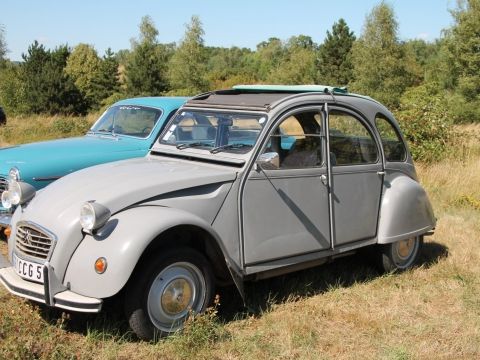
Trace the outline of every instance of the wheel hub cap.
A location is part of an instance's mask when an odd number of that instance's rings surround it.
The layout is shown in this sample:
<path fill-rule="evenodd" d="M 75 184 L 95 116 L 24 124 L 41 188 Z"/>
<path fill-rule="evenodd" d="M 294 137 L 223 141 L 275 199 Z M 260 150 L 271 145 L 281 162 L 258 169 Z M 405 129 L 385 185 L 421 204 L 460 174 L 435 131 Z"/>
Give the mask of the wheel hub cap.
<path fill-rule="evenodd" d="M 192 298 L 192 289 L 189 283 L 184 279 L 178 279 L 171 282 L 166 287 L 162 295 L 161 300 L 161 305 L 165 312 L 171 315 L 174 315 L 186 310 Z"/>
<path fill-rule="evenodd" d="M 397 248 L 397 252 L 400 257 L 404 259 L 409 257 L 415 245 L 415 241 L 414 237 L 409 239 L 403 240 L 398 242 Z"/>

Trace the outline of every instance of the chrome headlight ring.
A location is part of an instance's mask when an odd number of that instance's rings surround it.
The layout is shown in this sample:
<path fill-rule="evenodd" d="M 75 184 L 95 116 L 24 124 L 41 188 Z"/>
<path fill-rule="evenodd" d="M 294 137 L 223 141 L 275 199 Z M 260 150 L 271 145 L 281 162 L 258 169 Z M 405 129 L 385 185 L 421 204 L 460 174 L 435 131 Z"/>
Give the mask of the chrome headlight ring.
<path fill-rule="evenodd" d="M 13 206 L 22 205 L 30 201 L 34 197 L 36 193 L 36 189 L 31 185 L 27 183 L 13 180 L 9 180 L 8 189 L 2 193 L 1 199 L 2 205 L 5 209 L 9 209 Z"/>
<path fill-rule="evenodd" d="M 12 167 L 9 171 L 9 179 L 12 181 L 17 181 L 17 182 L 21 180 L 20 172 L 18 168 L 16 167 Z"/>
<path fill-rule="evenodd" d="M 95 202 L 90 201 L 83 204 L 80 210 L 80 223 L 85 232 L 90 232 L 96 230 L 102 227 L 110 218 L 111 214 L 110 210 L 106 207 L 100 204 Z"/>

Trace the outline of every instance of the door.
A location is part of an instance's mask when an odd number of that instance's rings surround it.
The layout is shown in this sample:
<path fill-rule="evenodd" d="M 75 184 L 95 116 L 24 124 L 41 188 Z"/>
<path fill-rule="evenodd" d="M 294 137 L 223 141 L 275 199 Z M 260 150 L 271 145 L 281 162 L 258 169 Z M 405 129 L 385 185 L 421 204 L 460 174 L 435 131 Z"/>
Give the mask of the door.
<path fill-rule="evenodd" d="M 372 238 L 376 236 L 379 210 L 383 179 L 383 167 L 379 147 L 366 122 L 353 113 L 346 110 L 331 108 L 328 114 L 329 140 L 328 138 L 331 168 L 331 183 L 333 218 L 333 229 L 334 247 L 356 241 Z"/>
<path fill-rule="evenodd" d="M 260 167 L 251 171 L 245 184 L 242 201 L 244 263 L 248 265 L 279 259 L 330 248 L 328 189 L 326 185 L 327 172 L 325 162 L 325 152 L 326 146 L 320 109 L 309 108 L 291 113 L 281 119 L 271 131 L 267 142 L 261 154 L 278 155 L 278 166 Z"/>

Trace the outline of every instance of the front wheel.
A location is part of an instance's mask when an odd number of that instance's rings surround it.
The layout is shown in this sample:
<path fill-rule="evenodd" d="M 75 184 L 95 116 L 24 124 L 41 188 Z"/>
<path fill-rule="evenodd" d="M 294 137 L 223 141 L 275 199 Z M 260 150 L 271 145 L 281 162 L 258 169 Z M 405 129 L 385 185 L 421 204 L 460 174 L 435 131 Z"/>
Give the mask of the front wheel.
<path fill-rule="evenodd" d="M 140 339 L 149 340 L 166 336 L 182 328 L 190 313 L 202 313 L 212 301 L 214 289 L 214 282 L 211 267 L 203 255 L 189 248 L 185 248 L 163 253 L 141 269 L 132 280 L 127 288 L 125 304 L 126 313 L 130 326 Z"/>
<path fill-rule="evenodd" d="M 423 236 L 417 236 L 411 238 L 388 244 L 380 245 L 379 258 L 380 267 L 386 272 L 399 271 L 404 271 L 414 266 L 417 262 L 419 258 L 423 244 Z"/>

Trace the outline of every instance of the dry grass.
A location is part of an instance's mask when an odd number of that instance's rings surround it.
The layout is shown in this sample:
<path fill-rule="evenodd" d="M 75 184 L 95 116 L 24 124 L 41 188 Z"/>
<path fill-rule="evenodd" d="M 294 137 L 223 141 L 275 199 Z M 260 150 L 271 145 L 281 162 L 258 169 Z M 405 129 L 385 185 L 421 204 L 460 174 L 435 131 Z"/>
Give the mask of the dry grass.
<path fill-rule="evenodd" d="M 25 117 L 12 117 L 8 118 L 7 124 L 0 127 L 0 147 L 16 144 L 30 143 L 31 142 L 83 135 L 98 117 L 98 114 L 92 114 L 85 117 L 59 116 L 45 116 L 41 115 Z"/>
<path fill-rule="evenodd" d="M 438 217 L 438 225 L 434 236 L 427 240 L 423 255 L 423 265 L 404 274 L 380 275 L 360 255 L 342 259 L 331 264 L 273 279 L 247 285 L 250 309 L 245 311 L 234 298 L 232 289 L 224 289 L 221 294 L 220 315 L 210 313 L 207 318 L 192 323 L 186 332 L 154 344 L 136 341 L 120 317 L 108 313 L 93 317 L 84 317 L 73 313 L 68 318 L 46 312 L 29 303 L 9 295 L 0 288 L 0 359 L 44 358 L 121 359 L 328 359 L 480 359 L 480 208 L 476 206 L 480 200 L 480 143 L 469 139 L 465 146 L 466 150 L 439 164 L 418 167 L 419 175 L 429 193 Z M 473 133 L 480 133 L 479 125 L 460 128 Z M 0 244 L 0 250 L 5 251 L 5 244 Z"/>

